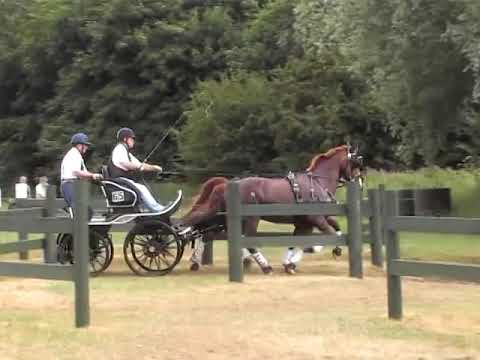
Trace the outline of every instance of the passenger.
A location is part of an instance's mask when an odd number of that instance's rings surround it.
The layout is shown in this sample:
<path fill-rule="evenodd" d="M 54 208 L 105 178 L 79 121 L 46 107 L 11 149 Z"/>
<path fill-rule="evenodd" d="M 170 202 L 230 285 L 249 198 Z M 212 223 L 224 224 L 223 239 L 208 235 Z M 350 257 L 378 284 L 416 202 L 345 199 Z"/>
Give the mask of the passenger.
<path fill-rule="evenodd" d="M 89 172 L 85 165 L 83 157 L 91 145 L 87 135 L 83 133 L 75 133 L 71 139 L 71 149 L 64 155 L 61 165 L 61 191 L 65 201 L 70 208 L 73 208 L 74 199 L 73 188 L 74 182 L 80 179 L 100 180 L 103 178 L 101 174 Z M 90 210 L 90 218 L 91 216 L 91 208 Z"/>
<path fill-rule="evenodd" d="M 162 167 L 161 166 L 140 162 L 130 151 L 135 146 L 135 135 L 132 129 L 128 128 L 121 128 L 117 133 L 117 144 L 114 148 L 108 166 L 109 173 L 112 178 L 121 178 L 136 190 L 140 194 L 143 205 L 151 212 L 160 212 L 165 208 L 157 202 L 145 185 L 141 184 L 137 181 L 139 173 L 147 171 L 152 172 L 162 172 Z"/>

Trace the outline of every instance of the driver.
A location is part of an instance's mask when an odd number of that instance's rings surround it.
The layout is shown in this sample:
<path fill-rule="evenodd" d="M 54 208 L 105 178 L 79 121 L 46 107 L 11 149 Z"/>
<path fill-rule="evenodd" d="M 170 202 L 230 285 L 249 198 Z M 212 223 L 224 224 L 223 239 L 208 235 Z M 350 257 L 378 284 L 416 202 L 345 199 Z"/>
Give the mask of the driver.
<path fill-rule="evenodd" d="M 138 174 L 140 172 L 148 171 L 153 172 L 161 172 L 163 167 L 156 165 L 140 162 L 130 151 L 135 146 L 135 135 L 132 129 L 128 128 L 121 128 L 117 133 L 117 144 L 114 148 L 108 166 L 109 173 L 112 178 L 120 178 L 136 190 L 137 190 L 141 197 L 143 204 L 149 211 L 156 212 L 160 212 L 165 208 L 157 202 L 146 186 L 137 182 Z"/>

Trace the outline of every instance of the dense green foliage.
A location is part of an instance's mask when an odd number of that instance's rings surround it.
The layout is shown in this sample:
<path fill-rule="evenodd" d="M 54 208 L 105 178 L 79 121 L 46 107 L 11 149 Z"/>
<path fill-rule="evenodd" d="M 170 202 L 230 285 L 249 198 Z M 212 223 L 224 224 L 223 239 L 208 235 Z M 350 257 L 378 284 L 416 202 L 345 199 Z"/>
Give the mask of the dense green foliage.
<path fill-rule="evenodd" d="M 347 141 L 359 144 L 370 167 L 389 169 L 412 169 L 426 165 L 460 167 L 465 159 L 478 164 L 479 139 L 480 57 L 480 2 L 473 0 L 400 0 L 328 1 L 306 0 L 95 0 L 0 0 L 0 182 L 6 182 L 19 175 L 55 175 L 71 134 L 80 130 L 88 133 L 96 145 L 88 166 L 95 167 L 106 160 L 113 145 L 115 130 L 121 126 L 134 127 L 140 140 L 136 151 L 139 156 L 146 155 L 169 127 L 179 119 L 176 129 L 152 159 L 171 169 L 175 158 L 190 166 L 235 171 L 276 171 L 288 168 L 302 168 L 313 154 Z"/>

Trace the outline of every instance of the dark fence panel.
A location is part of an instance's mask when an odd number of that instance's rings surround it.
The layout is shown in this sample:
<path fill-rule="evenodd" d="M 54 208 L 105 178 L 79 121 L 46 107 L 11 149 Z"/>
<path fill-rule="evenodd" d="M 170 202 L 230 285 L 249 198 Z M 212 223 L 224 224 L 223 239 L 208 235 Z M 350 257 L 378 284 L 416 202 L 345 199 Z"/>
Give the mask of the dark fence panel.
<path fill-rule="evenodd" d="M 16 209 L 0 212 L 0 231 L 14 231 L 20 233 L 22 241 L 4 244 L 0 244 L 0 254 L 16 252 L 26 253 L 28 249 L 43 249 L 45 254 L 45 264 L 5 261 L 0 261 L 0 276 L 36 278 L 40 279 L 74 281 L 75 287 L 75 322 L 77 327 L 83 327 L 88 326 L 90 321 L 89 308 L 89 245 L 88 222 L 89 183 L 85 181 L 80 181 L 75 184 L 75 216 L 73 220 L 68 217 L 59 218 L 53 217 L 55 202 L 55 190 L 53 186 L 48 192 L 49 198 L 41 203 L 46 208 L 36 208 Z M 56 245 L 53 233 L 69 232 L 73 234 L 74 240 L 75 262 L 74 267 L 70 266 L 54 264 L 56 260 Z M 25 233 L 45 233 L 45 239 L 33 240 L 27 240 Z"/>
<path fill-rule="evenodd" d="M 475 281 L 480 281 L 480 265 L 453 263 L 404 260 L 400 256 L 399 231 L 466 234 L 480 234 L 480 219 L 460 218 L 420 217 L 398 216 L 400 205 L 399 192 L 387 191 L 385 198 L 385 216 L 384 220 L 385 228 L 385 239 L 387 247 L 387 276 L 388 298 L 388 313 L 390 318 L 401 319 L 403 314 L 401 276 L 414 276 L 443 278 L 452 280 Z"/>

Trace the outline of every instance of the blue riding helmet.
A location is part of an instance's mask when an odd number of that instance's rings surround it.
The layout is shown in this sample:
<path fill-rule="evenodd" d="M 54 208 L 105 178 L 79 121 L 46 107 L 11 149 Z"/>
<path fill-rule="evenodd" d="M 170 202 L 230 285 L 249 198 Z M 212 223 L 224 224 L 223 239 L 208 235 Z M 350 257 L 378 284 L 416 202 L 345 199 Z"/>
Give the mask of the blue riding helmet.
<path fill-rule="evenodd" d="M 82 144 L 90 146 L 92 145 L 89 141 L 89 140 L 88 136 L 84 133 L 77 133 L 73 135 L 71 139 L 71 144 L 73 145 Z"/>
<path fill-rule="evenodd" d="M 117 135 L 117 141 L 123 141 L 123 139 L 128 138 L 135 138 L 135 134 L 133 130 L 129 128 L 125 127 L 118 130 Z"/>

